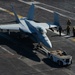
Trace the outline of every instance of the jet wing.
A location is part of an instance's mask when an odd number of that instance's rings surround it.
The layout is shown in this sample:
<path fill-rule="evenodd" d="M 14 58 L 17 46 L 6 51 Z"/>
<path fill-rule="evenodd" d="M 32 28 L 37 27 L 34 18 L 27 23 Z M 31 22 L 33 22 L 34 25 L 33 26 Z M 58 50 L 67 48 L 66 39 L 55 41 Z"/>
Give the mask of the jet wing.
<path fill-rule="evenodd" d="M 49 23 L 51 22 L 47 23 L 49 26 L 49 28 L 53 28 L 59 26 L 53 23 Z"/>
<path fill-rule="evenodd" d="M 19 30 L 20 26 L 19 24 L 8 24 L 6 25 L 0 25 L 0 29 L 7 30 Z"/>
<path fill-rule="evenodd" d="M 51 23 L 39 23 L 32 21 L 28 21 L 35 27 L 40 27 L 46 29 L 57 27 L 59 25 L 55 25 Z"/>
<path fill-rule="evenodd" d="M 56 25 L 50 24 L 49 27 L 49 28 L 53 28 L 58 26 Z"/>
<path fill-rule="evenodd" d="M 20 31 L 24 33 L 31 34 L 32 33 L 36 33 L 28 27 L 26 23 L 23 24 L 26 26 L 24 26 L 20 23 L 18 24 L 12 24 L 0 25 L 0 29 L 5 30 L 13 30 L 14 31 L 15 30 Z"/>

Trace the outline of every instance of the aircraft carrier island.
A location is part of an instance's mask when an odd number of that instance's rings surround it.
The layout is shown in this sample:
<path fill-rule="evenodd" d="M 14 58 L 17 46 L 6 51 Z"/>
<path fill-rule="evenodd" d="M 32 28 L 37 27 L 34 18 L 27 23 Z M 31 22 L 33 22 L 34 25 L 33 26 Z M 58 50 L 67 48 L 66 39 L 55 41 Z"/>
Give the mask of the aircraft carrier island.
<path fill-rule="evenodd" d="M 75 75 L 75 37 L 73 33 L 74 32 L 73 28 L 75 24 L 75 1 L 73 0 L 72 1 L 68 0 L 61 0 L 63 1 L 57 0 L 56 1 L 50 0 L 11 0 L 0 0 L 0 75 L 61 75 Z M 61 58 L 62 55 L 66 55 L 64 60 L 62 56 L 62 60 L 64 61 L 67 58 L 71 59 L 70 60 L 70 65 L 65 66 L 61 66 L 59 61 L 56 63 L 51 60 L 53 60 L 47 53 L 49 52 L 55 56 L 55 54 L 57 58 L 61 60 L 60 58 Z M 70 32 L 67 36 L 67 26 L 69 26 L 70 30 Z M 69 25 L 67 25 L 67 21 L 70 20 L 71 20 L 71 24 Z M 59 28 L 61 25 L 61 35 L 59 29 Z M 66 60 L 66 64 L 69 61 L 69 60 Z M 37 43 L 33 41 L 37 41 L 39 43 Z M 51 53 L 54 51 L 56 53 Z M 67 55 L 64 53 L 65 51 L 67 54 Z M 61 56 L 58 56 L 59 54 Z M 66 57 L 68 55 L 70 56 Z M 40 29 L 41 27 L 41 31 Z M 41 47 L 42 45 L 42 49 Z M 54 58 L 56 57 L 52 57 Z M 71 61 L 72 59 L 72 63 Z M 59 51 L 60 50 L 62 51 Z M 58 55 L 57 54 L 58 52 Z M 65 62 L 64 63 L 65 65 Z"/>

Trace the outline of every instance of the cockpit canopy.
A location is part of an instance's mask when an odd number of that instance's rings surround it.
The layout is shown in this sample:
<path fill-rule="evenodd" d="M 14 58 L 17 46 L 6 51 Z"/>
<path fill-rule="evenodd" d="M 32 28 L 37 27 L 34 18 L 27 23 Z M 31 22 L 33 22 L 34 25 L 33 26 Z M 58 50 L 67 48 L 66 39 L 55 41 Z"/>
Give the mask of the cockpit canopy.
<path fill-rule="evenodd" d="M 42 34 L 47 32 L 46 29 L 39 27 L 37 27 L 37 30 Z"/>

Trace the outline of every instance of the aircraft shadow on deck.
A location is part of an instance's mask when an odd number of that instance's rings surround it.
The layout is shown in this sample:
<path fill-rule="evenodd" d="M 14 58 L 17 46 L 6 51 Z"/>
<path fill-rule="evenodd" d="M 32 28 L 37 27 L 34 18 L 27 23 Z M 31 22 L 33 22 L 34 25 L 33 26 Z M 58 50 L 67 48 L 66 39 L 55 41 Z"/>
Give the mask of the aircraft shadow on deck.
<path fill-rule="evenodd" d="M 15 33 L 11 33 L 11 35 L 10 36 L 6 33 L 3 33 L 3 35 L 8 35 L 8 37 L 11 37 L 15 39 L 17 41 L 19 41 L 15 43 L 10 41 L 10 40 L 3 38 L 5 37 L 0 36 L 0 45 L 6 45 L 10 48 L 17 52 L 18 54 L 28 58 L 34 61 L 40 62 L 40 58 L 36 55 L 37 54 L 33 52 L 33 47 L 32 43 L 33 43 L 31 39 L 27 38 L 23 38 L 23 39 L 18 38 L 18 37 Z M 13 34 L 14 34 L 14 35 L 13 36 Z"/>

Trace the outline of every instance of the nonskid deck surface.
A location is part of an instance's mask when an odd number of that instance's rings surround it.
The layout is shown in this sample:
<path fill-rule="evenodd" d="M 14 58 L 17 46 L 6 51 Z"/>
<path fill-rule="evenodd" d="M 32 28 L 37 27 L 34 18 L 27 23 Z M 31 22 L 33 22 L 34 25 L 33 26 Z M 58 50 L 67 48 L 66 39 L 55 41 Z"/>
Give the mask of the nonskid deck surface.
<path fill-rule="evenodd" d="M 74 75 L 75 73 L 75 41 L 73 41 L 74 37 L 65 37 L 65 35 L 60 36 L 57 34 L 53 32 L 49 31 L 48 32 L 47 34 L 52 43 L 53 47 L 52 49 L 48 49 L 48 48 L 46 49 L 50 51 L 55 50 L 59 50 L 66 51 L 67 54 L 72 55 L 73 59 L 73 64 L 67 67 L 64 67 L 62 68 L 55 63 L 51 61 L 48 59 L 47 58 L 42 52 L 38 51 L 35 52 L 37 53 L 34 53 L 33 48 L 32 42 L 29 38 L 23 39 L 20 40 L 17 36 L 18 36 L 18 33 L 16 37 L 16 32 L 12 32 L 11 35 L 8 35 L 8 33 L 3 33 L 5 34 L 0 33 L 0 74 L 3 75 L 56 75 L 54 74 L 59 75 Z M 35 11 L 35 15 L 34 19 L 41 22 L 46 22 L 53 21 L 53 13 L 50 12 L 50 10 L 54 11 L 54 10 L 61 13 L 62 14 L 66 15 L 67 11 L 65 14 L 64 11 L 61 11 L 62 9 L 65 10 L 67 9 L 64 9 L 68 6 L 66 4 L 65 8 L 60 7 L 61 10 L 55 9 L 58 8 L 57 5 L 62 3 L 57 2 L 53 2 L 52 0 L 53 5 L 50 6 L 57 7 L 55 8 L 54 9 L 49 6 L 46 6 L 51 4 L 47 3 L 49 2 L 45 2 L 44 0 L 41 0 L 42 1 L 40 2 L 38 2 L 34 3 L 38 6 L 41 6 L 42 8 L 39 7 L 39 8 L 36 7 Z M 1 0 L 0 3 L 0 7 L 8 10 L 12 12 L 10 5 L 11 3 L 13 4 L 15 8 L 17 13 L 22 16 L 26 16 L 30 5 L 26 3 L 16 0 L 15 2 L 15 0 L 11 1 L 10 0 L 4 1 Z M 0 24 L 14 23 L 15 17 L 7 12 L 0 10 Z M 63 28 L 64 30 L 65 28 L 66 22 L 68 18 L 66 17 L 60 16 L 60 21 Z M 75 23 L 73 19 L 72 21 L 72 25 L 75 25 Z M 66 10 L 72 12 L 71 11 L 71 8 L 68 9 L 70 10 Z M 72 36 L 72 31 L 71 34 L 68 36 Z M 72 14 L 70 14 L 70 17 L 72 17 Z M 66 32 L 62 32 L 62 33 L 66 34 Z M 26 1 L 28 0 L 24 0 L 22 1 Z M 68 2 L 69 4 L 72 2 Z M 37 1 L 41 1 L 40 0 L 37 0 Z M 54 6 L 55 4 L 56 3 L 56 6 Z M 40 3 L 44 3 L 44 4 L 43 4 Z M 43 5 L 45 4 L 47 4 L 45 5 Z M 30 0 L 29 1 L 30 3 Z M 47 9 L 49 10 L 46 10 Z M 39 11 L 41 12 L 38 12 Z"/>

